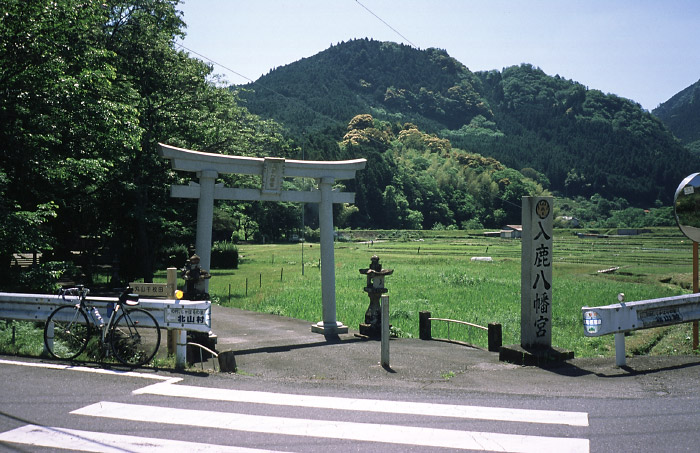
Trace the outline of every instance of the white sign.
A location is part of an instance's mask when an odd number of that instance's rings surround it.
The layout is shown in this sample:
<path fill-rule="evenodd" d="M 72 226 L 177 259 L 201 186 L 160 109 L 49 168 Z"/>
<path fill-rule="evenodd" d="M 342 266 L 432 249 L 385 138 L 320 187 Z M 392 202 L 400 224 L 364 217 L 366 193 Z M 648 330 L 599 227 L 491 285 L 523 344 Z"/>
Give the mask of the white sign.
<path fill-rule="evenodd" d="M 585 336 L 600 336 L 610 334 L 627 332 L 636 330 L 700 320 L 700 294 L 696 293 L 648 300 L 626 302 L 596 307 L 582 307 L 584 330 Z"/>
<path fill-rule="evenodd" d="M 167 328 L 178 328 L 188 330 L 193 330 L 202 331 L 203 327 L 211 328 L 210 308 L 197 308 L 175 307 L 170 307 L 165 309 L 164 314 L 164 318 Z"/>

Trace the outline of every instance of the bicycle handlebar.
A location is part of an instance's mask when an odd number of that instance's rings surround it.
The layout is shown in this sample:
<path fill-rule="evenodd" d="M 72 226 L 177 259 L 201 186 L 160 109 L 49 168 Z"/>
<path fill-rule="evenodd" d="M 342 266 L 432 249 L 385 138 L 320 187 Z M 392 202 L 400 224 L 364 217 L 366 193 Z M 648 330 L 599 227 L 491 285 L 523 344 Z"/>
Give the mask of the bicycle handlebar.
<path fill-rule="evenodd" d="M 61 288 L 59 291 L 59 296 L 63 296 L 65 298 L 66 295 L 71 296 L 85 297 L 89 294 L 90 290 L 82 285 L 78 285 L 77 287 L 65 288 Z"/>

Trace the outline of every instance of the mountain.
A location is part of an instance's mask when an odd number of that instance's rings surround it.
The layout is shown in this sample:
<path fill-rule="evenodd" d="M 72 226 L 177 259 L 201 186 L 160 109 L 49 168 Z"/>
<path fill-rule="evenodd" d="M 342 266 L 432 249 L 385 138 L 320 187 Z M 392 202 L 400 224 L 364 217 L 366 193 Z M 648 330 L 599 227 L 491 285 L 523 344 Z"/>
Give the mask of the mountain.
<path fill-rule="evenodd" d="M 653 110 L 653 114 L 660 118 L 674 134 L 678 138 L 689 148 L 693 150 L 696 154 L 700 154 L 700 79 L 699 81 L 683 90 L 672 97 L 667 101 L 663 103 Z"/>
<path fill-rule="evenodd" d="M 558 76 L 551 76 L 528 64 L 492 71 L 475 73 L 440 49 L 419 50 L 405 45 L 361 39 L 335 45 L 316 55 L 273 70 L 253 83 L 238 87 L 240 99 L 251 112 L 281 122 L 293 136 L 309 136 L 330 127 L 343 128 L 357 114 L 371 114 L 375 119 L 397 125 L 414 124 L 427 133 L 449 140 L 453 147 L 496 159 L 510 168 L 533 170 L 547 176 L 551 189 L 563 195 L 589 197 L 597 193 L 610 200 L 622 198 L 637 206 L 650 206 L 656 203 L 670 204 L 677 185 L 686 176 L 687 168 L 697 168 L 700 161 L 678 142 L 659 119 L 633 101 L 592 89 Z"/>

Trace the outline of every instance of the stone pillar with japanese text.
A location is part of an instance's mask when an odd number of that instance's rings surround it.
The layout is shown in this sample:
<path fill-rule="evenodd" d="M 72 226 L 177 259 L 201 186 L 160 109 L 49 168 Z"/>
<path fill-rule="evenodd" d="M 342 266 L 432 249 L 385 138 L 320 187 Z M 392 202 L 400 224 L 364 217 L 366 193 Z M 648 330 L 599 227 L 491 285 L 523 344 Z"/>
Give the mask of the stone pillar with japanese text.
<path fill-rule="evenodd" d="M 526 348 L 551 348 L 552 320 L 552 260 L 553 226 L 553 197 L 522 197 L 522 204 L 521 301 L 521 347 Z"/>

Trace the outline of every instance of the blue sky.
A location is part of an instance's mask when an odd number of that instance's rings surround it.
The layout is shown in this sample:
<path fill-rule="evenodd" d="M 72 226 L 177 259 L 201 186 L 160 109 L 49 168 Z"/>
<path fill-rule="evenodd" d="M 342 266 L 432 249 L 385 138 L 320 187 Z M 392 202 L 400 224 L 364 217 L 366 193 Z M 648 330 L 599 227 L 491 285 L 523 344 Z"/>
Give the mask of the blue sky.
<path fill-rule="evenodd" d="M 599 0 L 577 1 L 532 0 L 526 1 L 483 0 L 185 0 L 179 6 L 187 27 L 187 36 L 181 44 L 215 62 L 214 70 L 233 85 L 255 80 L 273 69 L 316 54 L 339 42 L 365 37 L 383 41 L 403 42 L 424 49 L 433 47 L 442 48 L 473 71 L 497 69 L 528 62 L 551 75 L 558 75 L 581 83 L 588 87 L 634 100 L 650 110 L 700 79 L 700 0 Z"/>

